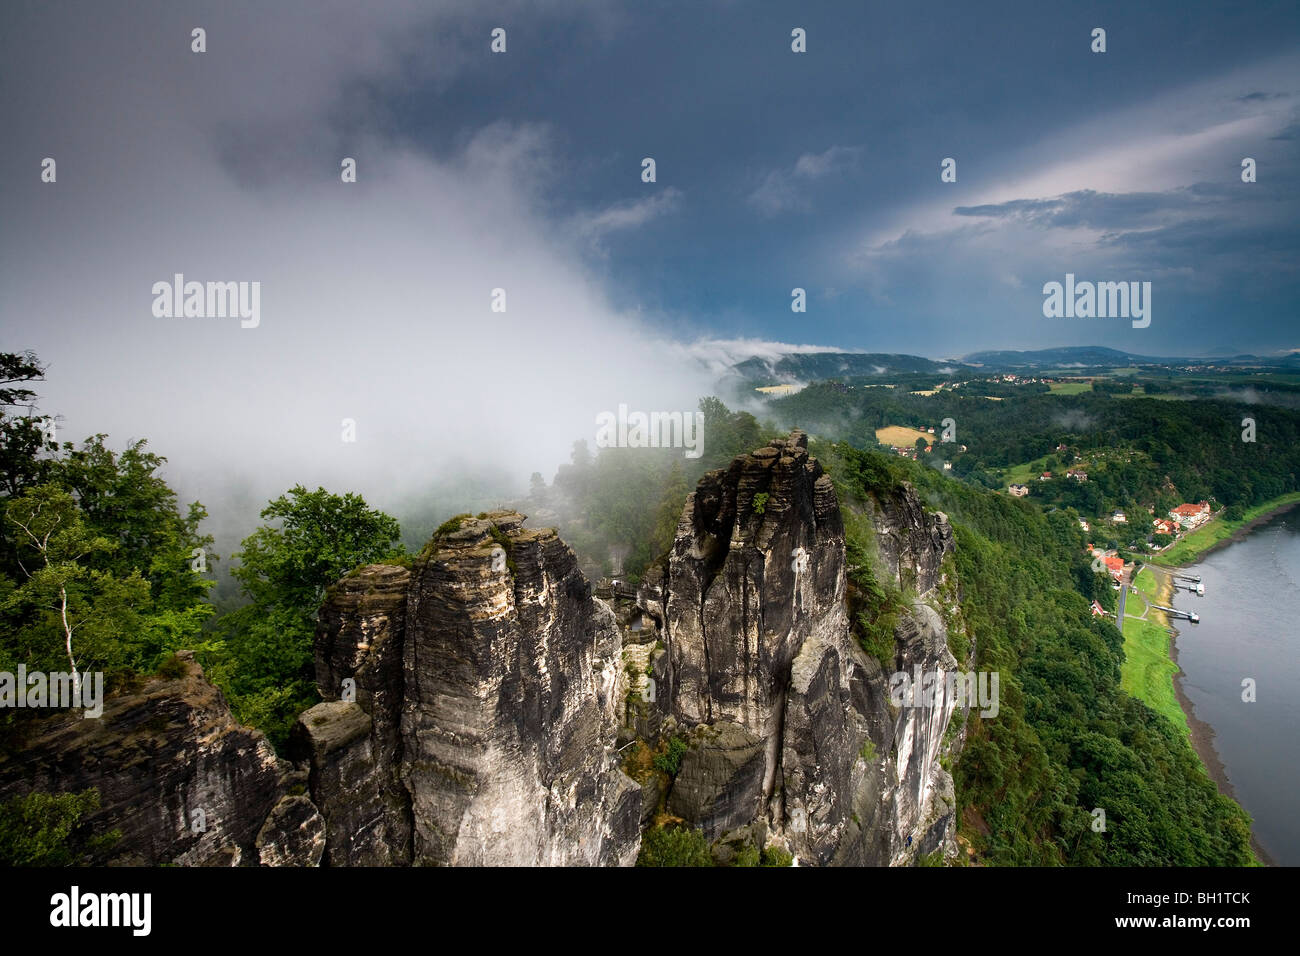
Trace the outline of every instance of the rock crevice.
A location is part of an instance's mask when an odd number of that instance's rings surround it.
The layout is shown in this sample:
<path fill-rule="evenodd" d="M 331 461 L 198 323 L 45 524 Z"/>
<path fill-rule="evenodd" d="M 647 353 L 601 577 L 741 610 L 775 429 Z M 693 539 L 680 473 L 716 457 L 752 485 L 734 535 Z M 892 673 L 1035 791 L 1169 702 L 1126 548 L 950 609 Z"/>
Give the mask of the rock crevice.
<path fill-rule="evenodd" d="M 952 816 L 940 814 L 937 836 L 935 807 L 951 809 L 951 781 L 938 760 L 952 712 L 950 705 L 920 710 L 890 706 L 889 675 L 854 640 L 847 620 L 845 531 L 833 482 L 808 451 L 806 435 L 797 431 L 704 476 L 688 498 L 666 561 L 647 574 L 638 593 L 637 608 L 656 628 L 667 649 L 666 691 L 656 702 L 664 717 L 687 732 L 692 744 L 668 797 L 669 810 L 716 840 L 722 831 L 751 826 L 810 864 L 877 865 L 913 859 L 924 835 L 950 853 L 954 850 Z M 944 556 L 955 547 L 946 516 L 926 512 L 912 489 L 904 485 L 870 504 L 869 514 L 877 534 L 883 571 L 920 598 L 898 623 L 896 669 L 952 670 L 957 666 L 946 646 L 946 629 L 926 602 L 943 582 Z M 741 732 L 756 757 L 734 767 Z M 750 807 L 750 776 L 761 756 L 757 805 Z M 712 768 L 707 776 L 715 797 L 702 798 L 698 767 Z"/>
<path fill-rule="evenodd" d="M 322 612 L 317 644 L 321 693 L 354 679 L 356 702 L 324 703 L 304 714 L 299 724 L 302 756 L 312 765 L 313 796 L 330 826 L 329 859 L 332 864 L 497 865 L 613 865 L 633 862 L 639 845 L 640 794 L 615 763 L 614 743 L 622 715 L 616 693 L 622 646 L 612 610 L 593 596 L 572 552 L 551 530 L 527 530 L 516 512 L 496 512 L 463 522 L 433 540 L 410 571 L 377 565 L 361 569 L 333 589 Z"/>

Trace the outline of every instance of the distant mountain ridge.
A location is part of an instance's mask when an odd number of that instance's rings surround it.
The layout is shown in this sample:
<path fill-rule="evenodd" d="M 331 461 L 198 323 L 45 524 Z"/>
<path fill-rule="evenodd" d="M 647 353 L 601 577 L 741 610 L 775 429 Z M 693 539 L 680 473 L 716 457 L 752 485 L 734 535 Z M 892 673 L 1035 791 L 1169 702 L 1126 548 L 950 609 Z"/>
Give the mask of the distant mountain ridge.
<path fill-rule="evenodd" d="M 732 366 L 732 372 L 746 379 L 773 377 L 783 380 L 804 381 L 843 377 L 857 377 L 904 373 L 932 373 L 945 374 L 958 368 L 957 363 L 937 361 L 920 356 L 888 353 L 821 352 L 813 353 L 787 353 L 776 360 L 762 357 L 752 357 Z"/>
<path fill-rule="evenodd" d="M 1260 356 L 1246 353 L 1191 356 L 1149 356 L 1098 346 L 1080 346 L 1027 351 L 1007 350 L 995 350 L 976 352 L 963 356 L 962 361 L 970 365 L 1001 367 L 1080 367 L 1143 365 L 1187 365 L 1204 364 L 1227 365 L 1264 365 L 1286 367 L 1300 367 L 1300 359 L 1296 355 L 1278 356 Z"/>
<path fill-rule="evenodd" d="M 1262 366 L 1300 370 L 1300 353 L 1262 357 L 1251 353 L 1203 355 L 1154 356 L 1097 346 L 1073 346 L 1037 350 L 989 350 L 970 353 L 958 359 L 932 359 L 921 356 L 896 353 L 830 352 L 791 352 L 778 356 L 753 356 L 731 365 L 725 376 L 738 383 L 803 383 L 840 378 L 864 378 L 903 374 L 974 374 L 1017 369 L 1069 369 L 1159 365 L 1178 365 Z"/>

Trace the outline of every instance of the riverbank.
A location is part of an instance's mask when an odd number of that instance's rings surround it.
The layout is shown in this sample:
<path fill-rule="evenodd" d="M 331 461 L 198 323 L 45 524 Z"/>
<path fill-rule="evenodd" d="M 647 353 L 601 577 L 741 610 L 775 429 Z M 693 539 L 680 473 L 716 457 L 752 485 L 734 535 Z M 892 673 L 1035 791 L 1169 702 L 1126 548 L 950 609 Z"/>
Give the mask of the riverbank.
<path fill-rule="evenodd" d="M 1257 526 L 1300 505 L 1300 492 L 1292 492 L 1246 510 L 1242 518 L 1235 521 L 1228 521 L 1221 516 L 1214 518 L 1201 528 L 1188 534 L 1159 556 L 1160 563 L 1181 568 L 1194 563 L 1244 537 Z"/>
<path fill-rule="evenodd" d="M 1166 615 L 1149 607 L 1153 603 L 1169 606 L 1172 587 L 1167 576 L 1144 568 L 1133 580 L 1147 609 L 1144 619 L 1130 614 L 1140 597 L 1130 594 L 1123 628 L 1125 659 L 1121 672 L 1121 687 L 1126 692 L 1190 733 L 1186 712 L 1175 692 L 1176 664 L 1171 646 L 1171 635 Z"/>
<path fill-rule="evenodd" d="M 1192 746 L 1220 794 L 1240 804 L 1215 745 L 1215 732 L 1212 726 L 1196 716 L 1195 708 L 1184 687 L 1185 674 L 1179 665 L 1178 640 L 1180 632 L 1162 612 L 1152 611 L 1169 628 L 1169 658 L 1174 667 L 1173 687 L 1176 700 L 1185 720 Z M 1174 598 L 1176 591 L 1172 577 L 1169 573 L 1156 574 L 1152 574 L 1161 581 L 1157 591 L 1157 601 L 1166 606 L 1175 607 Z M 1259 843 L 1252 827 L 1251 846 L 1257 860 L 1264 866 L 1276 865 Z M 1230 539 L 1225 539 L 1222 544 L 1230 543 Z"/>

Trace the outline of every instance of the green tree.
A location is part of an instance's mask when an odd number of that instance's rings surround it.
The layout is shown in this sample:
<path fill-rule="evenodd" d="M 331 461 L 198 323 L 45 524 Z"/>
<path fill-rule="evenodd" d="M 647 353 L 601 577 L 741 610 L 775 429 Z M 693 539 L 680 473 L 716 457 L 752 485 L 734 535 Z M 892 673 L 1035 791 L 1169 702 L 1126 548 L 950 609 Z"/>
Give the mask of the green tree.
<path fill-rule="evenodd" d="M 95 835 L 84 818 L 100 808 L 99 792 L 93 788 L 79 793 L 50 794 L 35 792 L 0 803 L 0 865 L 16 867 L 85 865 L 99 862 L 99 855 L 120 838 L 120 830 Z"/>
<path fill-rule="evenodd" d="M 51 464 L 50 477 L 74 497 L 84 525 L 94 534 L 111 542 L 111 547 L 95 552 L 89 566 L 123 579 L 137 572 L 149 585 L 149 604 L 139 622 L 140 666 L 149 669 L 181 648 L 203 650 L 203 623 L 215 611 L 206 598 L 214 581 L 204 574 L 220 557 L 212 551 L 213 538 L 198 530 L 207 513 L 200 503 L 191 503 L 186 513 L 181 513 L 175 493 L 159 474 L 167 459 L 148 451 L 144 440 L 133 441 L 118 455 L 108 448 L 101 433 L 86 440 L 79 449 L 66 442 L 61 456 Z"/>
<path fill-rule="evenodd" d="M 0 353 L 0 491 L 10 497 L 18 495 L 24 488 L 40 482 L 44 476 L 40 452 L 54 448 L 43 427 L 51 420 L 47 417 L 31 415 L 37 394 L 25 385 L 43 379 L 44 370 L 34 353 Z M 18 408 L 26 408 L 28 415 L 14 414 Z"/>
<path fill-rule="evenodd" d="M 701 438 L 703 443 L 703 455 L 701 460 L 706 468 L 724 467 L 737 455 L 744 454 L 763 444 L 762 430 L 754 416 L 746 412 L 731 412 L 719 398 L 710 396 L 700 399 L 698 407 L 704 418 Z"/>
<path fill-rule="evenodd" d="M 81 671 L 97 669 L 114 670 L 140 665 L 140 615 L 150 608 L 149 586 L 136 569 L 122 575 L 89 566 L 95 556 L 114 551 L 115 543 L 91 532 L 69 493 L 52 483 L 31 488 L 9 503 L 4 517 L 15 533 L 22 581 L 6 588 L 0 608 L 9 633 L 3 644 L 5 658 L 34 668 L 52 670 L 66 661 L 78 693 Z"/>
<path fill-rule="evenodd" d="M 260 516 L 277 523 L 261 526 L 243 541 L 239 566 L 232 571 L 251 603 L 223 618 L 218 631 L 224 639 L 223 652 L 212 656 L 213 676 L 226 689 L 238 719 L 265 731 L 274 744 L 282 746 L 297 715 L 316 700 L 313 675 L 313 639 L 316 615 L 328 587 L 358 566 L 402 556 L 398 521 L 370 507 L 359 494 L 334 495 L 322 488 L 310 492 L 300 484 L 269 503 Z"/>
<path fill-rule="evenodd" d="M 232 572 L 255 603 L 296 608 L 313 617 L 327 587 L 358 565 L 401 555 L 399 522 L 381 511 L 371 510 L 361 496 L 351 493 L 339 496 L 320 488 L 311 492 L 299 484 L 261 510 L 261 518 L 280 522 L 278 527 L 263 525 L 243 541 L 237 568 Z"/>
<path fill-rule="evenodd" d="M 52 419 L 32 414 L 36 395 L 26 384 L 42 379 L 44 370 L 34 354 L 0 353 L 0 614 L 5 619 L 0 652 L 33 666 L 40 659 L 47 668 L 57 666 L 60 658 L 79 668 L 148 671 L 179 647 L 202 647 L 202 623 L 213 612 L 205 597 L 212 583 L 190 565 L 196 554 L 202 554 L 201 567 L 218 558 L 210 552 L 211 539 L 197 530 L 207 512 L 195 502 L 183 516 L 174 493 L 157 473 L 166 460 L 147 451 L 143 440 L 132 443 L 119 456 L 106 447 L 104 435 L 95 435 L 77 448 L 71 443 L 57 444 L 44 428 Z M 11 410 L 25 405 L 26 415 L 14 415 Z"/>
<path fill-rule="evenodd" d="M 652 560 L 665 553 L 673 542 L 686 499 L 691 489 L 682 468 L 680 461 L 674 459 L 660 496 L 651 534 L 650 553 Z"/>

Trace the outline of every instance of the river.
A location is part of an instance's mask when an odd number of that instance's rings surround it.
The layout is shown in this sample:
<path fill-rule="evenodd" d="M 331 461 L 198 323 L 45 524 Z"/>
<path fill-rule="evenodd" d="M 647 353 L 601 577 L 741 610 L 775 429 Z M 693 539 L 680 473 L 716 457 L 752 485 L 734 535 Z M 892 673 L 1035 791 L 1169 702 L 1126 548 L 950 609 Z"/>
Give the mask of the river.
<path fill-rule="evenodd" d="M 1201 562 L 1184 570 L 1200 575 L 1207 591 L 1202 598 L 1182 589 L 1175 593 L 1174 606 L 1200 613 L 1200 624 L 1178 621 L 1177 654 L 1183 692 L 1193 705 L 1195 717 L 1213 729 L 1213 744 L 1236 799 L 1253 818 L 1255 839 L 1276 865 L 1300 866 L 1300 685 L 1300 513 L 1300 508 L 1277 516 L 1253 529 L 1246 537 L 1204 557 Z M 1243 679 L 1255 680 L 1256 702 L 1243 702 Z"/>

